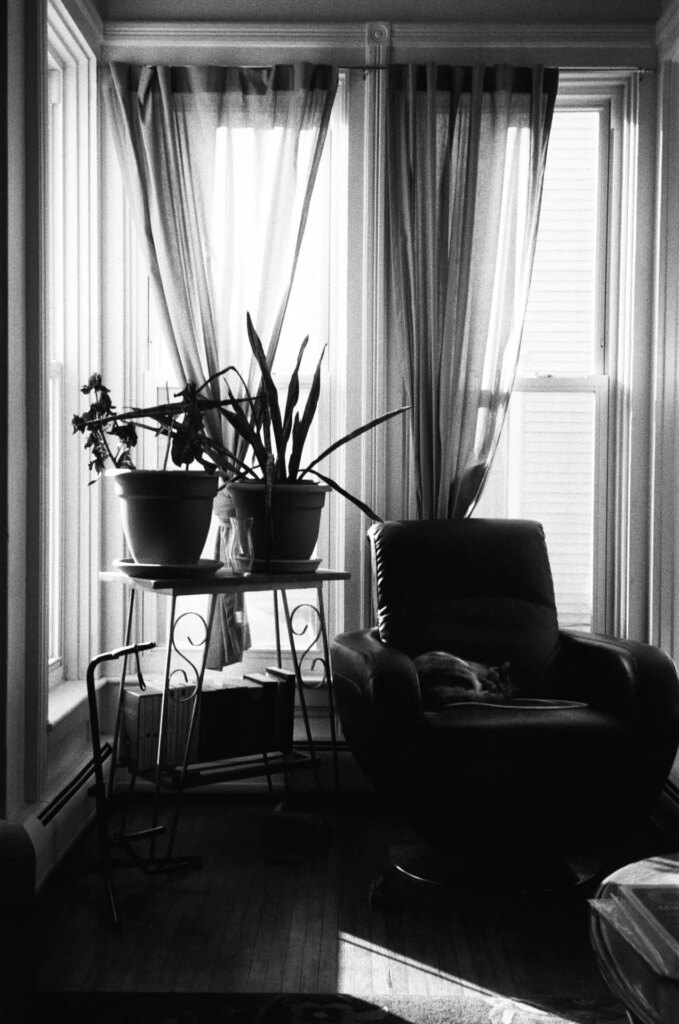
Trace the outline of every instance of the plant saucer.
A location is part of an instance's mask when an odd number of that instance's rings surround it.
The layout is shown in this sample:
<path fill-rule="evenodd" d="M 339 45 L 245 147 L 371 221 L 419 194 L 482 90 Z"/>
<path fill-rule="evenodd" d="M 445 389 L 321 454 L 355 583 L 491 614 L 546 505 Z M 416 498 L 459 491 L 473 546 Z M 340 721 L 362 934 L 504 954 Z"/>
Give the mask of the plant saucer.
<path fill-rule="evenodd" d="M 321 563 L 322 558 L 313 558 L 309 559 L 271 559 L 269 563 L 268 570 L 271 574 L 280 573 L 312 573 L 316 571 Z M 255 559 L 253 567 L 253 571 L 260 573 L 267 573 L 267 564 L 266 559 Z"/>
<path fill-rule="evenodd" d="M 125 558 L 114 560 L 113 566 L 120 571 L 131 578 L 146 579 L 193 579 L 213 576 L 223 563 L 219 560 L 201 559 L 195 564 L 175 565 L 136 562 L 132 559 Z"/>

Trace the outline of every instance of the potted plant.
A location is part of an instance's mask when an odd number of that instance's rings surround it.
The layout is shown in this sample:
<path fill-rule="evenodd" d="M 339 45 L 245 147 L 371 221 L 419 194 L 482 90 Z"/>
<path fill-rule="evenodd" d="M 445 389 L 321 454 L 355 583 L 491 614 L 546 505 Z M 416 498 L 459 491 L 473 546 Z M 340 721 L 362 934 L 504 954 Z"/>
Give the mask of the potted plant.
<path fill-rule="evenodd" d="M 198 385 L 189 381 L 170 403 L 118 412 L 99 374 L 93 374 L 81 391 L 93 396 L 88 411 L 73 417 L 73 431 L 86 435 L 85 447 L 91 454 L 90 467 L 97 477 L 112 464 L 119 494 L 124 498 L 123 525 L 135 561 L 147 561 L 148 547 L 141 558 L 138 545 L 131 541 L 134 523 L 142 504 L 138 488 L 153 483 L 177 494 L 182 477 L 200 481 L 211 509 L 221 479 L 238 516 L 253 518 L 254 561 L 274 570 L 284 563 L 308 561 L 316 544 L 326 494 L 334 489 L 373 520 L 381 519 L 371 508 L 317 468 L 318 464 L 341 446 L 407 410 L 407 406 L 380 415 L 335 441 L 312 460 L 303 465 L 304 447 L 318 409 L 324 348 L 315 369 L 309 393 L 301 409 L 299 373 L 308 337 L 301 344 L 283 407 L 264 350 L 248 313 L 247 322 L 248 341 L 260 375 L 256 388 L 251 392 L 241 371 L 230 365 Z M 132 458 L 139 428 L 149 429 L 168 438 L 165 460 L 187 471 L 136 471 Z M 236 441 L 232 448 L 221 443 L 207 430 L 206 417 L 217 415 L 231 424 Z M 159 533 L 160 516 L 151 512 L 151 533 Z M 208 397 L 217 379 L 222 386 L 219 399 Z M 183 524 L 190 518 L 191 502 L 199 498 L 183 498 L 186 512 Z M 209 526 L 209 515 L 195 560 L 199 559 Z M 170 525 L 177 525 L 180 519 L 169 511 Z M 138 475 L 146 472 L 148 481 Z"/>
<path fill-rule="evenodd" d="M 188 409 L 184 409 L 183 394 L 175 396 L 181 400 L 162 406 L 119 413 L 110 398 L 110 392 L 99 373 L 93 373 L 80 391 L 90 396 L 90 408 L 72 418 L 73 431 L 86 435 L 85 448 L 90 454 L 91 483 L 104 474 L 112 475 L 120 504 L 123 529 L 134 562 L 146 565 L 196 566 L 199 562 L 211 523 L 213 501 L 219 487 L 219 479 L 208 462 L 200 471 L 141 470 L 135 467 L 131 454 L 137 445 L 138 429 L 149 429 L 169 437 L 164 466 L 170 453 L 175 466 L 189 465 L 196 460 L 197 452 L 183 451 L 191 416 L 192 395 L 188 399 Z M 151 423 L 142 422 L 146 417 Z"/>
<path fill-rule="evenodd" d="M 299 375 L 308 337 L 301 344 L 287 390 L 286 400 L 283 406 L 262 344 L 248 313 L 246 320 L 249 343 L 260 374 L 258 390 L 252 395 L 240 380 L 246 400 L 239 403 L 226 375 L 225 384 L 231 404 L 222 412 L 232 425 L 239 440 L 237 453 L 244 465 L 233 468 L 227 483 L 227 489 L 238 515 L 253 520 L 253 538 L 256 562 L 264 562 L 268 569 L 285 568 L 292 563 L 301 568 L 310 558 L 317 542 L 321 515 L 327 493 L 332 489 L 354 504 L 373 521 L 380 518 L 370 507 L 319 470 L 318 465 L 337 449 L 389 419 L 406 411 L 405 407 L 391 411 L 373 419 L 335 441 L 309 462 L 303 463 L 304 449 L 319 406 L 322 364 L 326 348 L 321 352 L 303 408 L 299 409 L 300 395 Z"/>

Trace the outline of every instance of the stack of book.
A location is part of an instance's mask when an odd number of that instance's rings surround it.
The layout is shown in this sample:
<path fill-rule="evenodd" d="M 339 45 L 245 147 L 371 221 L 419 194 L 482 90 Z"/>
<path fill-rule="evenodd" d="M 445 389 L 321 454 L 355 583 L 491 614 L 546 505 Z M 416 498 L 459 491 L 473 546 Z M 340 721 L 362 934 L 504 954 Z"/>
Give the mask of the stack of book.
<path fill-rule="evenodd" d="M 294 711 L 294 680 L 286 680 L 264 674 L 260 675 L 205 683 L 202 696 L 197 757 L 198 761 L 211 761 L 276 751 L 289 751 L 292 746 Z"/>
<path fill-rule="evenodd" d="M 679 885 L 619 884 L 607 898 L 589 900 L 592 907 L 606 922 L 617 930 L 644 959 L 650 968 L 657 974 L 668 978 L 679 979 Z"/>
<path fill-rule="evenodd" d="M 259 678 L 204 680 L 199 716 L 194 726 L 188 763 L 203 763 L 274 751 L 288 751 L 292 746 L 294 714 L 294 681 L 264 674 Z M 156 766 L 159 745 L 163 689 L 162 684 L 147 681 L 146 688 L 128 687 L 124 691 L 119 760 L 138 771 L 149 771 Z M 170 686 L 165 729 L 160 754 L 160 766 L 164 769 L 183 764 L 196 687 L 182 684 Z"/>

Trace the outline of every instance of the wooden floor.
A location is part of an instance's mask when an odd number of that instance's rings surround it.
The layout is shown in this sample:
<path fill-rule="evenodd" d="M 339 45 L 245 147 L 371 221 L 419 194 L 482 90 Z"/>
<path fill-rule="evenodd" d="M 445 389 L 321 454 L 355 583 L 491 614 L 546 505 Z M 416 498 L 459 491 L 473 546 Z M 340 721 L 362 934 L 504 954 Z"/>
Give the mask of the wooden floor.
<path fill-rule="evenodd" d="M 401 909 L 386 913 L 369 907 L 369 887 L 384 865 L 389 842 L 401 828 L 373 797 L 358 794 L 330 803 L 326 823 L 304 798 L 276 812 L 271 799 L 214 793 L 186 795 L 175 852 L 201 853 L 202 867 L 149 878 L 137 868 L 116 868 L 115 879 L 122 925 L 118 932 L 111 927 L 102 880 L 96 868 L 96 835 L 93 828 L 46 885 L 35 907 L 14 933 L 10 983 L 32 991 L 342 992 L 368 998 L 387 995 L 446 997 L 459 988 L 550 1005 L 563 996 L 593 1001 L 612 998 L 599 975 L 589 943 L 586 895 L 447 893 L 407 884 L 400 887 Z M 647 846 L 620 851 L 620 863 L 657 851 Z"/>

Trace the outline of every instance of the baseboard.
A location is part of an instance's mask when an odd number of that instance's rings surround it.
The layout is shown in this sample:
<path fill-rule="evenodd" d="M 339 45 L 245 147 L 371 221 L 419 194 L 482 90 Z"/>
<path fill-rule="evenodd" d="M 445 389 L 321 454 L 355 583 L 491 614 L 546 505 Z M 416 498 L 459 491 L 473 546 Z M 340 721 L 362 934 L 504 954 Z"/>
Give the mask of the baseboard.
<path fill-rule="evenodd" d="M 58 789 L 42 802 L 31 807 L 19 822 L 0 821 L 0 907 L 33 902 L 54 869 L 71 849 L 91 822 L 95 812 L 95 804 L 89 792 L 94 776 L 93 760 L 84 759 L 66 782 L 62 782 Z M 110 753 L 110 749 L 106 743 L 102 751 L 105 761 Z"/>
<path fill-rule="evenodd" d="M 52 872 L 77 841 L 92 820 L 94 810 L 93 801 L 82 790 L 61 812 L 44 823 L 40 819 L 37 811 L 28 815 L 19 824 L 0 820 L 0 907 L 32 903 Z"/>

